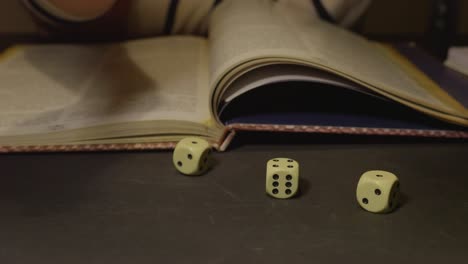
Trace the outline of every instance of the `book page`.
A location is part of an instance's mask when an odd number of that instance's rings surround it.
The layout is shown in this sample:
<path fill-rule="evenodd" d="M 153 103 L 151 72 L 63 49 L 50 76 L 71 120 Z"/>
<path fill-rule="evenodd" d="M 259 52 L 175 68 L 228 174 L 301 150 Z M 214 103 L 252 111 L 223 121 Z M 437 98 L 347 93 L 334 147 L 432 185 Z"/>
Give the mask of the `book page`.
<path fill-rule="evenodd" d="M 368 89 L 362 87 L 353 82 L 343 78 L 341 78 L 335 74 L 331 74 L 324 71 L 316 70 L 309 67 L 294 65 L 268 65 L 250 71 L 242 75 L 242 77 L 229 84 L 221 98 L 223 102 L 228 103 L 239 96 L 247 92 L 256 88 L 277 83 L 294 82 L 307 82 L 328 85 L 332 85 L 352 90 L 374 96 L 378 96 L 377 94 L 373 93 Z"/>
<path fill-rule="evenodd" d="M 209 90 L 208 77 L 208 60 L 206 39 L 191 37 L 167 37 L 145 40 L 133 41 L 121 44 L 95 45 L 43 45 L 25 46 L 18 49 L 0 63 L 0 136 L 55 132 L 86 127 L 139 121 L 172 120 L 202 123 L 210 119 L 208 99 Z"/>
<path fill-rule="evenodd" d="M 211 71 L 211 81 L 216 89 L 212 91 L 215 103 L 226 83 L 253 68 L 274 63 L 290 63 L 314 66 L 321 69 L 333 72 L 380 92 L 381 91 L 399 98 L 433 109 L 460 116 L 460 110 L 430 92 L 413 79 L 396 64 L 390 60 L 371 42 L 350 32 L 319 20 L 311 16 L 307 7 L 294 4 L 298 1 L 272 1 L 262 0 L 252 1 L 240 0 L 238 1 L 228 1 L 219 6 L 212 18 L 210 33 Z"/>

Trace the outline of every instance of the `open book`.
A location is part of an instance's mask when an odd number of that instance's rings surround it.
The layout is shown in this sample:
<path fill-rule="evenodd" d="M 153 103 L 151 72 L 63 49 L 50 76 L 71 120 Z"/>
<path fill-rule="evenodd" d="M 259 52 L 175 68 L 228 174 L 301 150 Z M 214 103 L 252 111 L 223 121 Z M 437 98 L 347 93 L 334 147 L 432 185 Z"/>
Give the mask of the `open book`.
<path fill-rule="evenodd" d="M 48 151 L 171 148 L 175 142 L 188 135 L 204 137 L 219 149 L 225 149 L 235 130 L 271 130 L 300 132 L 432 136 L 437 137 L 468 138 L 468 103 L 466 89 L 453 93 L 429 78 L 403 55 L 391 47 L 371 42 L 344 30 L 307 16 L 299 16 L 294 9 L 276 8 L 272 1 L 228 1 L 219 6 L 213 14 L 208 38 L 185 36 L 163 37 L 117 43 L 85 45 L 30 45 L 16 46 L 3 53 L 0 65 L 0 151 Z"/>

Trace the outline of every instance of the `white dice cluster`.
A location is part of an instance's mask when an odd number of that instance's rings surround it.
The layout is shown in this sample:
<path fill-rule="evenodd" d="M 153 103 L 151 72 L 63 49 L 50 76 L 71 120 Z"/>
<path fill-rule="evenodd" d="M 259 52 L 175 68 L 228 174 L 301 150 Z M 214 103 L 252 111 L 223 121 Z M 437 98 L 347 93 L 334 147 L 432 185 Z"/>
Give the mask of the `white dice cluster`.
<path fill-rule="evenodd" d="M 356 199 L 360 206 L 367 211 L 375 213 L 387 213 L 392 211 L 398 206 L 400 198 L 400 183 L 398 177 L 394 174 L 390 172 L 377 170 L 368 171 L 361 175 L 356 190 Z M 300 184 L 299 177 L 299 163 L 293 159 L 287 158 L 273 158 L 268 161 L 266 165 L 266 182 L 265 189 L 267 194 L 276 199 L 286 199 L 294 197 L 298 193 Z M 173 163 L 176 169 L 183 174 L 188 175 L 200 175 L 209 170 L 211 162 L 210 163 L 211 146 L 206 140 L 195 137 L 190 137 L 182 140 L 177 144 L 173 153 Z"/>

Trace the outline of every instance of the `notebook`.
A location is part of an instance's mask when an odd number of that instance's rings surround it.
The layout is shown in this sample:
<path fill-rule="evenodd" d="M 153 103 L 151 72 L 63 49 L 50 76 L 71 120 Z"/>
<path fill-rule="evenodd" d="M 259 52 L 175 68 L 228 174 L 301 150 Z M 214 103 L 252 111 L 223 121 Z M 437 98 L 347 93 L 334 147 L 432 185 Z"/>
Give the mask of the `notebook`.
<path fill-rule="evenodd" d="M 141 150 L 173 148 L 178 140 L 187 136 L 198 136 L 206 139 L 217 149 L 224 151 L 239 130 L 413 136 L 455 138 L 468 138 L 468 96 L 465 79 L 445 74 L 445 66 L 432 60 L 413 47 L 407 45 L 393 46 L 372 42 L 350 32 L 314 18 L 298 16 L 293 10 L 278 8 L 269 1 L 229 1 L 220 5 L 214 12 L 210 25 L 209 37 L 179 36 L 161 37 L 115 43 L 18 45 L 2 53 L 0 65 L 0 152 Z"/>

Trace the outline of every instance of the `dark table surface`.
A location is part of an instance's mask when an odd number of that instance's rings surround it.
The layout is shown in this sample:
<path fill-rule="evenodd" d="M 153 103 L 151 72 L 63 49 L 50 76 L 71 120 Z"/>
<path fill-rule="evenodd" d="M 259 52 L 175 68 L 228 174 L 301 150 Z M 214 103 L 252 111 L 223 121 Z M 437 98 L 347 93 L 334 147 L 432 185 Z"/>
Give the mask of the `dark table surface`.
<path fill-rule="evenodd" d="M 283 142 L 274 145 L 275 138 L 257 143 L 254 139 L 234 146 L 226 153 L 214 153 L 218 163 L 206 176 L 190 177 L 179 175 L 172 166 L 170 152 L 37 154 L 0 155 L 0 203 L 0 263 L 209 263 L 363 263 L 467 263 L 468 256 L 468 143 L 459 141 L 441 142 L 422 140 L 379 140 L 373 141 L 327 138 L 307 139 L 301 143 L 280 138 Z M 371 169 L 388 170 L 398 175 L 401 181 L 405 201 L 396 212 L 385 215 L 370 214 L 360 209 L 355 200 L 355 189 L 360 174 Z M 274 157 L 291 157 L 301 163 L 301 195 L 291 200 L 276 200 L 267 196 L 264 190 L 266 161 Z"/>

